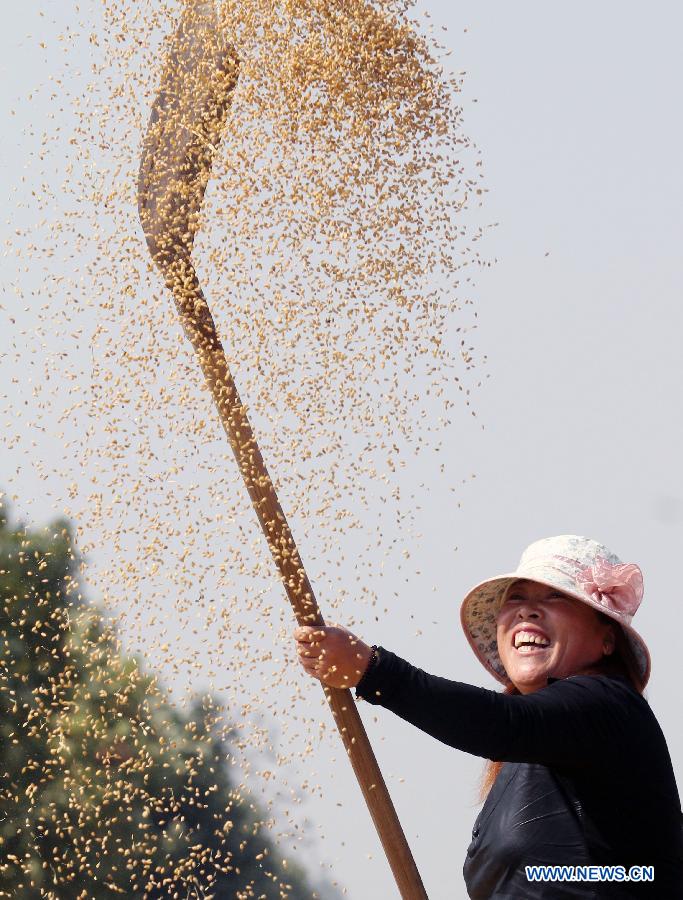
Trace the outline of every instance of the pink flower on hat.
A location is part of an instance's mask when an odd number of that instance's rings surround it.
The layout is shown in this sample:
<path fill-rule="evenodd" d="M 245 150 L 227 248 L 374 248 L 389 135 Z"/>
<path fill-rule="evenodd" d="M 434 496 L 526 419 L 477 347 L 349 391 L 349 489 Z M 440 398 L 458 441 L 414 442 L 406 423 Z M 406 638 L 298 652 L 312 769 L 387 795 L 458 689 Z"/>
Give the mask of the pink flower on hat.
<path fill-rule="evenodd" d="M 579 571 L 576 576 L 576 581 L 591 599 L 621 616 L 627 616 L 629 621 L 638 608 L 643 596 L 643 579 L 641 569 L 635 564 L 613 564 L 603 558 L 598 558 L 594 564 Z"/>

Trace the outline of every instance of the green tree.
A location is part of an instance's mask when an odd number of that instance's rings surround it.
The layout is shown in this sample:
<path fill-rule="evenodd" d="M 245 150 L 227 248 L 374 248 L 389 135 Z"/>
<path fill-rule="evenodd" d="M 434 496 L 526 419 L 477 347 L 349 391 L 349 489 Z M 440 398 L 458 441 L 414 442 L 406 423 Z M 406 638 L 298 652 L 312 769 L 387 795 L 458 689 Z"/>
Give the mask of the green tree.
<path fill-rule="evenodd" d="M 78 560 L 69 523 L 60 519 L 41 532 L 9 523 L 6 509 L 0 508 L 0 897 L 81 900 L 117 895 L 129 898 L 320 898 L 302 869 L 280 859 L 259 809 L 238 794 L 229 776 L 229 748 L 216 729 L 216 707 L 211 698 L 196 700 L 189 714 L 182 715 L 171 705 L 153 676 L 143 673 L 135 660 L 121 655 L 115 636 L 96 609 L 79 598 Z"/>

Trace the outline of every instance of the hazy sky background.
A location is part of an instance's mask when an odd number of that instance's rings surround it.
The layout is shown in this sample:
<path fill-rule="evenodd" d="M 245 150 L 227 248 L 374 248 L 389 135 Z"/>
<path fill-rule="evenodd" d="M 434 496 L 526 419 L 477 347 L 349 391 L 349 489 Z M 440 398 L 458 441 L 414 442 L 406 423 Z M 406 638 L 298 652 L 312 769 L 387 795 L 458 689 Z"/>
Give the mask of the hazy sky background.
<path fill-rule="evenodd" d="M 450 50 L 453 68 L 468 72 L 463 97 L 466 130 L 482 149 L 488 193 L 484 219 L 500 224 L 489 231 L 483 251 L 498 264 L 480 273 L 475 297 L 480 321 L 474 340 L 491 376 L 475 397 L 476 421 L 463 412 L 457 452 L 464 486 L 459 510 L 449 494 L 433 493 L 418 521 L 423 534 L 421 568 L 429 574 L 429 594 L 387 573 L 387 592 L 400 592 L 391 612 L 363 635 L 437 674 L 489 687 L 496 687 L 472 654 L 458 626 L 459 600 L 475 582 L 514 568 L 525 545 L 542 536 L 572 532 L 596 538 L 645 571 L 645 601 L 634 623 L 650 644 L 654 670 L 647 695 L 665 733 L 679 783 L 683 775 L 683 737 L 677 681 L 680 676 L 679 636 L 683 630 L 680 561 L 683 551 L 683 440 L 681 407 L 683 299 L 683 188 L 682 157 L 683 58 L 680 52 L 683 11 L 678 3 L 591 2 L 558 3 L 481 1 L 422 3 Z M 465 898 L 461 869 L 476 812 L 476 782 L 483 762 L 446 747 L 383 712 L 360 708 L 431 899 Z M 38 41 L 49 41 L 76 16 L 72 9 L 27 2 L 14 6 L 0 37 L 0 93 L 5 126 L 0 141 L 0 166 L 8 237 L 17 222 L 16 202 L 30 198 L 32 172 L 24 170 L 33 141 L 21 129 L 57 110 L 27 101 L 31 87 L 51 70 Z M 315 760 L 323 797 L 307 800 L 307 812 L 326 838 L 306 850 L 309 860 L 325 859 L 355 900 L 396 896 L 393 882 L 357 788 L 341 754 L 336 763 L 321 754 Z M 3 453 L 2 485 L 18 495 L 17 510 L 28 520 L 42 522 L 56 512 L 43 483 L 8 447 Z M 14 256 L 2 260 L 2 284 L 24 277 Z M 59 442 L 47 440 L 36 452 L 64 456 Z M 412 471 L 414 483 L 435 481 L 431 471 Z M 3 299 L 2 316 L 16 315 L 9 292 Z M 3 345 L 17 338 L 3 317 Z"/>

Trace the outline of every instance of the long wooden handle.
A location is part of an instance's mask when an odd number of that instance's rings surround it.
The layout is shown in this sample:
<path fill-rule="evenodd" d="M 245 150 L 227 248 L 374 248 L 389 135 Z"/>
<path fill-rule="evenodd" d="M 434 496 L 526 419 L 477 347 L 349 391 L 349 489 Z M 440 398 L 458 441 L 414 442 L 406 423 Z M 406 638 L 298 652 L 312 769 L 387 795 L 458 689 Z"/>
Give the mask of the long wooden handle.
<path fill-rule="evenodd" d="M 239 72 L 239 61 L 217 17 L 215 4 L 209 0 L 184 0 L 183 11 L 166 56 L 159 92 L 153 106 L 141 160 L 138 189 L 139 214 L 151 254 L 173 295 L 186 334 L 194 347 L 269 546 L 299 624 L 325 624 L 286 519 L 227 364 L 225 354 L 191 260 L 194 236 L 199 226 L 201 208 L 216 149 L 220 141 Z M 427 896 L 350 691 L 325 688 L 326 696 L 402 897 L 406 900 L 423 900 Z"/>
<path fill-rule="evenodd" d="M 179 259 L 165 271 L 167 283 L 171 288 L 184 329 L 195 350 L 269 547 L 281 575 L 298 623 L 302 625 L 323 625 L 324 621 L 290 529 L 264 462 L 245 409 L 240 399 L 209 309 L 193 267 L 187 260 Z M 406 900 L 426 900 L 427 895 L 350 690 L 324 687 L 325 694 L 402 897 Z"/>

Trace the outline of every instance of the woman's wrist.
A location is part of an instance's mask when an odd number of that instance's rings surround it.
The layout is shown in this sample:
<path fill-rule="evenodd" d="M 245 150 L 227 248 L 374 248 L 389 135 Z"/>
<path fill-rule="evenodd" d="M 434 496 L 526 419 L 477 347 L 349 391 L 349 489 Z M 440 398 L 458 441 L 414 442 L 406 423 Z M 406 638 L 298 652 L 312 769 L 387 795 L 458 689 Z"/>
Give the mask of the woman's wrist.
<path fill-rule="evenodd" d="M 374 668 L 379 658 L 377 645 L 373 645 L 370 649 L 371 651 L 369 658 L 362 674 L 359 680 L 355 686 L 355 689 L 357 693 L 361 690 L 364 684 L 367 680 L 371 672 Z"/>

